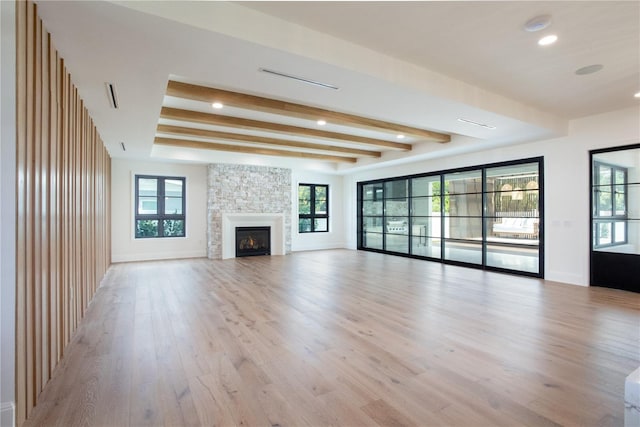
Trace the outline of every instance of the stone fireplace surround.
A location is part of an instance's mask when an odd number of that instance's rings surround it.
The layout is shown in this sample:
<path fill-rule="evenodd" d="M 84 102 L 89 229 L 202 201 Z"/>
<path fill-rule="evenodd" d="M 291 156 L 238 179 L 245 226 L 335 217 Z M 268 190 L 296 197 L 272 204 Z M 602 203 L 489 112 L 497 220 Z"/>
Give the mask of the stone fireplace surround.
<path fill-rule="evenodd" d="M 254 226 L 271 226 L 271 255 L 283 255 L 291 252 L 291 236 L 292 182 L 290 169 L 243 165 L 221 164 L 210 164 L 208 168 L 207 233 L 208 255 L 209 259 L 226 259 L 235 257 L 235 227 Z"/>

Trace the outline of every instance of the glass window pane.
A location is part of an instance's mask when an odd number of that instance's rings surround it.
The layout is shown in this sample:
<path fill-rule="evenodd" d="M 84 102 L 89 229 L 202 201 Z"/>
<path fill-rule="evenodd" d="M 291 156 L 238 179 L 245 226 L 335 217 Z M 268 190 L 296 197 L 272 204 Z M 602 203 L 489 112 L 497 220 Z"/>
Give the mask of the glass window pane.
<path fill-rule="evenodd" d="M 445 175 L 445 193 L 452 194 L 479 193 L 482 192 L 482 181 L 481 177 L 482 173 L 481 170 L 453 173 Z"/>
<path fill-rule="evenodd" d="M 462 262 L 476 264 L 482 264 L 482 245 L 480 242 L 466 241 L 461 241 L 445 239 L 445 259 Z"/>
<path fill-rule="evenodd" d="M 625 170 L 621 170 L 617 169 L 615 172 L 615 184 L 625 184 L 626 182 L 626 175 L 624 171 Z"/>
<path fill-rule="evenodd" d="M 612 232 L 611 229 L 611 222 L 601 222 L 596 224 L 596 245 L 607 245 L 612 243 L 611 236 Z"/>
<path fill-rule="evenodd" d="M 610 187 L 601 187 L 597 190 L 598 192 L 598 211 L 597 216 L 612 216 L 612 203 Z"/>
<path fill-rule="evenodd" d="M 367 248 L 383 250 L 383 234 L 375 232 L 368 231 L 363 232 L 363 246 Z"/>
<path fill-rule="evenodd" d="M 368 184 L 363 186 L 363 200 L 382 200 L 383 196 L 383 191 L 382 182 L 377 184 Z"/>
<path fill-rule="evenodd" d="M 388 199 L 406 198 L 408 195 L 408 180 L 404 179 L 402 180 L 398 180 L 385 182 L 384 187 L 384 198 Z"/>
<path fill-rule="evenodd" d="M 143 215 L 153 215 L 157 214 L 157 197 L 138 197 L 138 214 Z"/>
<path fill-rule="evenodd" d="M 163 233 L 164 237 L 182 237 L 185 235 L 184 230 L 184 220 L 178 220 L 168 219 L 170 220 L 165 219 L 163 222 Z"/>
<path fill-rule="evenodd" d="M 302 233 L 307 232 L 311 232 L 311 219 L 309 218 L 300 218 L 299 221 L 299 232 Z"/>
<path fill-rule="evenodd" d="M 408 217 L 386 217 L 386 233 L 399 234 L 408 234 Z"/>
<path fill-rule="evenodd" d="M 383 231 L 383 217 L 363 217 L 363 226 L 364 230 L 373 232 L 382 233 Z"/>
<path fill-rule="evenodd" d="M 183 199 L 175 197 L 165 197 L 165 215 L 180 215 L 183 213 L 182 209 Z"/>
<path fill-rule="evenodd" d="M 138 192 L 139 196 L 157 196 L 157 187 L 158 189 L 157 179 L 147 178 L 138 178 Z"/>
<path fill-rule="evenodd" d="M 432 217 L 412 217 L 411 233 L 413 236 L 428 237 L 441 237 L 441 216 L 434 216 Z"/>
<path fill-rule="evenodd" d="M 440 197 L 419 197 L 411 199 L 412 203 L 412 216 L 427 216 L 440 215 Z"/>
<path fill-rule="evenodd" d="M 315 205 L 315 214 L 318 215 L 326 215 L 327 213 L 327 201 L 325 200 L 317 200 L 316 198 Z"/>
<path fill-rule="evenodd" d="M 622 221 L 619 221 L 615 223 L 614 230 L 614 242 L 617 243 L 622 243 L 626 242 L 626 222 Z"/>
<path fill-rule="evenodd" d="M 382 216 L 383 214 L 383 204 L 382 200 L 378 200 L 380 201 L 363 201 L 363 215 L 377 215 Z"/>
<path fill-rule="evenodd" d="M 482 218 L 456 217 L 449 217 L 447 222 L 444 223 L 449 227 L 445 227 L 445 236 L 448 237 L 458 239 L 482 239 Z"/>
<path fill-rule="evenodd" d="M 328 187 L 324 186 L 316 186 L 315 189 L 315 195 L 316 201 L 319 200 L 326 200 L 327 198 L 327 191 Z"/>
<path fill-rule="evenodd" d="M 165 196 L 178 197 L 183 197 L 183 180 L 179 180 L 165 179 Z"/>
<path fill-rule="evenodd" d="M 419 237 L 414 236 L 412 239 L 412 246 L 411 253 L 412 255 L 423 256 L 433 258 L 441 258 L 441 241 L 439 238 L 427 237 L 417 236 Z"/>
<path fill-rule="evenodd" d="M 328 222 L 326 218 L 316 218 L 314 221 L 314 231 L 318 232 L 327 231 L 328 231 Z"/>
<path fill-rule="evenodd" d="M 611 168 L 607 166 L 600 165 L 599 167 L 598 165 L 598 184 L 601 185 L 607 185 L 611 184 Z"/>
<path fill-rule="evenodd" d="M 158 237 L 158 220 L 136 220 L 136 229 L 135 236 L 136 238 L 145 237 Z"/>
<path fill-rule="evenodd" d="M 524 240 L 533 240 L 537 241 L 539 238 L 539 218 L 531 217 L 503 217 L 499 218 L 487 218 L 487 239 L 493 241 L 504 241 L 521 242 Z"/>
<path fill-rule="evenodd" d="M 616 185 L 615 188 L 615 215 L 626 215 L 626 196 L 625 192 L 626 190 L 624 185 Z"/>
<path fill-rule="evenodd" d="M 483 209 L 482 208 L 482 194 L 478 193 L 476 194 L 454 194 L 445 196 L 445 199 L 448 199 L 449 213 L 452 216 L 482 216 Z"/>
<path fill-rule="evenodd" d="M 390 234 L 386 234 L 385 239 L 386 237 L 386 250 L 389 251 L 403 253 L 408 253 L 408 236 L 406 235 Z"/>
<path fill-rule="evenodd" d="M 523 245 L 519 246 L 494 244 L 489 244 L 487 247 L 487 256 L 486 260 L 487 266 L 534 273 L 539 273 L 539 250 L 538 246 Z"/>
<path fill-rule="evenodd" d="M 388 216 L 408 216 L 408 199 L 391 199 L 390 201 L 388 198 L 385 202 L 385 214 Z"/>
<path fill-rule="evenodd" d="M 440 175 L 427 177 L 417 178 L 412 179 L 412 186 L 411 195 L 412 197 L 425 196 L 440 195 Z"/>

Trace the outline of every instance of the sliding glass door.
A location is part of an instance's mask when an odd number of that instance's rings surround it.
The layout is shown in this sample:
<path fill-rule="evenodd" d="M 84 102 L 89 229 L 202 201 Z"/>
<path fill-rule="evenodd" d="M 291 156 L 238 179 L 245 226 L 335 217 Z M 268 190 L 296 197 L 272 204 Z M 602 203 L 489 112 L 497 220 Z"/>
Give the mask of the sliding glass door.
<path fill-rule="evenodd" d="M 445 262 L 520 273 L 540 277 L 544 276 L 541 253 L 542 221 L 542 157 L 527 160 L 403 177 L 398 177 L 359 183 L 358 248 Z"/>

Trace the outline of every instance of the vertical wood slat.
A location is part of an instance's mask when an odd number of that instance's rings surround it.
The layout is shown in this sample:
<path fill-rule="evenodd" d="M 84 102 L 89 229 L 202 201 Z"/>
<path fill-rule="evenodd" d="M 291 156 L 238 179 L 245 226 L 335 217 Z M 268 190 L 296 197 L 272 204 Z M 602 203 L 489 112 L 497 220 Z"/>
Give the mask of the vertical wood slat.
<path fill-rule="evenodd" d="M 37 14 L 37 6 L 31 1 L 16 2 L 17 37 L 16 122 L 17 156 L 16 161 L 17 194 L 16 223 L 16 423 L 21 426 L 37 402 L 39 394 L 51 377 L 110 264 L 110 158 L 61 58 Z"/>
<path fill-rule="evenodd" d="M 27 306 L 26 283 L 26 195 L 27 155 L 26 151 L 27 143 L 27 57 L 28 53 L 27 44 L 27 4 L 23 2 L 16 2 L 16 20 L 18 24 L 16 30 L 16 141 L 17 145 L 16 158 L 16 262 L 16 303 L 18 308 Z M 16 419 L 25 419 L 27 403 L 24 398 L 27 394 L 27 369 L 26 365 L 27 341 L 23 339 L 16 339 L 16 352 L 18 356 L 16 360 L 16 394 L 23 398 L 16 401 Z M 27 333 L 26 328 L 26 310 L 16 310 L 16 337 L 25 337 Z"/>

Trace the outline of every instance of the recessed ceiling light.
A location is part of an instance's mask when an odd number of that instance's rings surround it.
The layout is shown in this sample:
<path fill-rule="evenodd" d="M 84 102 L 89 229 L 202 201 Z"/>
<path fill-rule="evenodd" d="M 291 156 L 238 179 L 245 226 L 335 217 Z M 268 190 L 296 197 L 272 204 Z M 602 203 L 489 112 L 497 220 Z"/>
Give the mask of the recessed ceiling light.
<path fill-rule="evenodd" d="M 490 129 L 492 130 L 497 128 L 494 126 L 481 123 L 466 119 L 462 118 L 458 118 L 457 121 L 465 123 L 470 124 L 488 129 Z"/>
<path fill-rule="evenodd" d="M 323 126 L 326 125 L 326 121 L 321 119 L 317 121 L 317 123 L 319 126 Z"/>
<path fill-rule="evenodd" d="M 541 38 L 538 42 L 539 45 L 544 46 L 550 45 L 556 42 L 558 38 L 556 35 L 548 35 L 546 36 Z"/>
<path fill-rule="evenodd" d="M 399 134 L 395 137 L 398 139 L 404 139 L 405 137 L 405 135 L 401 134 Z"/>
<path fill-rule="evenodd" d="M 587 66 L 577 69 L 575 72 L 576 75 L 586 75 L 595 73 L 603 69 L 605 67 L 601 64 L 594 64 Z"/>
<path fill-rule="evenodd" d="M 635 98 L 640 98 L 640 91 L 636 93 L 634 95 Z"/>
<path fill-rule="evenodd" d="M 528 32 L 534 32 L 542 30 L 548 27 L 551 23 L 551 15 L 541 15 L 530 19 L 526 22 L 524 26 L 524 30 Z"/>
<path fill-rule="evenodd" d="M 223 104 L 219 102 L 215 102 L 211 104 L 214 109 L 221 109 L 223 108 Z"/>

